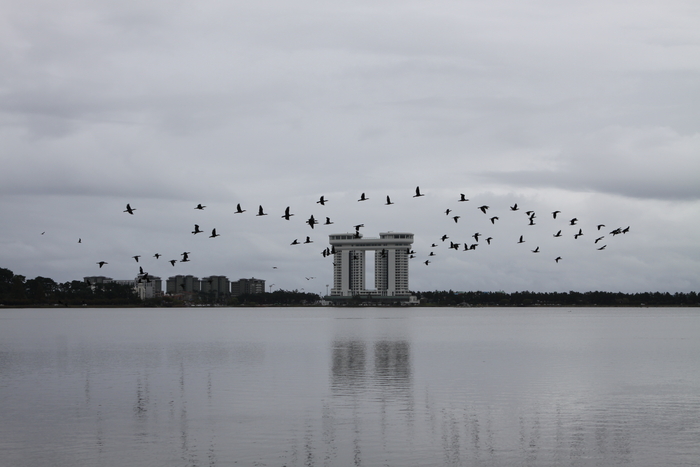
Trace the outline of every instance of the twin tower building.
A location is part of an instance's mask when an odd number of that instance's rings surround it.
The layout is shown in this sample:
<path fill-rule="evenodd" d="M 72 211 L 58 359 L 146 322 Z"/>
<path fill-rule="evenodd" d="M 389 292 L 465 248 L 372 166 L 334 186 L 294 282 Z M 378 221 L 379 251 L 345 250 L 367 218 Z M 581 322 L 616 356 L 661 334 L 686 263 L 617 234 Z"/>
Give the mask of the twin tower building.
<path fill-rule="evenodd" d="M 413 233 L 388 232 L 380 233 L 379 238 L 365 238 L 359 233 L 333 234 L 329 236 L 329 241 L 335 252 L 334 259 L 334 280 L 330 300 L 355 297 L 384 299 L 395 301 L 410 300 L 409 283 L 409 261 L 413 239 Z M 374 289 L 368 289 L 366 283 L 366 277 L 367 251 L 374 254 Z"/>

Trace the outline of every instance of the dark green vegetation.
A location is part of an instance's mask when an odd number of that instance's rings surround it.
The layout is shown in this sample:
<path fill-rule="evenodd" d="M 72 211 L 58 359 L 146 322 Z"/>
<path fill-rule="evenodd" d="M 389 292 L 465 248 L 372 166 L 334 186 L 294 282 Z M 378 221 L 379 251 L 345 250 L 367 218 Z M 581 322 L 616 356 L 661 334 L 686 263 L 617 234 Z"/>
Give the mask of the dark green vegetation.
<path fill-rule="evenodd" d="M 419 292 L 415 294 L 421 299 L 421 304 L 437 306 L 567 306 L 593 307 L 598 306 L 605 307 L 628 306 L 636 307 L 645 306 L 663 307 L 682 306 L 700 306 L 700 299 L 695 292 L 674 294 L 657 292 L 653 293 L 649 292 L 631 294 L 595 291 L 582 293 L 573 291 L 560 293 L 518 292 L 513 293 L 497 292 L 469 292 L 435 291 L 433 292 Z"/>
<path fill-rule="evenodd" d="M 192 294 L 184 298 L 165 296 L 141 301 L 131 286 L 113 283 L 90 285 L 82 281 L 59 283 L 41 276 L 27 280 L 23 275 L 16 275 L 9 269 L 0 268 L 0 305 L 20 307 L 63 306 L 177 306 L 200 305 L 249 306 L 304 306 L 317 304 L 321 297 L 317 294 L 294 291 L 279 290 L 269 293 L 219 297 L 203 292 Z M 415 292 L 422 306 L 542 306 L 587 307 L 602 306 L 606 307 L 625 306 L 637 307 L 644 306 L 664 307 L 683 306 L 700 306 L 700 299 L 696 292 L 682 293 L 640 293 L 630 294 L 607 292 L 565 292 L 561 293 L 517 292 L 513 293 L 497 292 L 470 292 L 434 291 L 430 292 Z M 361 303 L 348 303 L 355 306 Z"/>
<path fill-rule="evenodd" d="M 92 287 L 82 281 L 74 281 L 62 283 L 57 283 L 51 279 L 39 276 L 28 280 L 22 275 L 16 275 L 9 269 L 0 268 L 0 304 L 7 306 L 42 306 L 51 305 L 74 306 L 122 306 L 141 305 L 141 300 L 133 293 L 133 288 L 127 285 L 112 283 L 96 285 Z"/>

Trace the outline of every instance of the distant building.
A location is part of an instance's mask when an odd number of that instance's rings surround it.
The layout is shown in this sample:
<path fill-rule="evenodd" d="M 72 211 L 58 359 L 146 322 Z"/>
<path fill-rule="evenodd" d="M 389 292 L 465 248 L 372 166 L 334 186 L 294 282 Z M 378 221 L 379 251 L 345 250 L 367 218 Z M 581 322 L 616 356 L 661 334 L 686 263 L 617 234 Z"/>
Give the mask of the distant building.
<path fill-rule="evenodd" d="M 333 234 L 329 236 L 329 241 L 335 251 L 334 260 L 334 285 L 331 291 L 331 297 L 373 296 L 378 298 L 391 297 L 406 299 L 410 298 L 408 261 L 414 235 L 411 233 L 397 232 L 380 233 L 379 238 L 363 238 L 361 234 L 346 233 L 342 234 Z M 374 289 L 367 289 L 365 282 L 365 256 L 367 251 L 374 251 Z"/>
<path fill-rule="evenodd" d="M 83 278 L 85 283 L 92 285 L 100 284 L 109 283 L 113 282 L 113 279 L 108 277 L 102 276 L 88 276 Z"/>
<path fill-rule="evenodd" d="M 244 294 L 259 294 L 265 292 L 265 280 L 253 278 L 247 279 L 242 278 L 237 281 L 231 282 L 231 295 L 236 296 Z"/>
<path fill-rule="evenodd" d="M 202 278 L 200 282 L 201 286 L 201 292 L 208 293 L 213 293 L 215 297 L 219 297 L 226 296 L 230 294 L 230 283 L 229 279 L 225 276 L 212 276 L 208 277 Z"/>
<path fill-rule="evenodd" d="M 194 292 L 199 292 L 201 289 L 201 282 L 198 278 L 191 275 L 177 275 L 168 278 L 166 282 L 166 294 L 172 295 L 187 292 L 191 293 Z"/>
<path fill-rule="evenodd" d="M 152 298 L 162 295 L 162 279 L 159 277 L 152 276 L 154 277 L 149 276 L 147 280 L 139 277 L 136 278 L 134 287 L 136 293 L 141 300 Z"/>

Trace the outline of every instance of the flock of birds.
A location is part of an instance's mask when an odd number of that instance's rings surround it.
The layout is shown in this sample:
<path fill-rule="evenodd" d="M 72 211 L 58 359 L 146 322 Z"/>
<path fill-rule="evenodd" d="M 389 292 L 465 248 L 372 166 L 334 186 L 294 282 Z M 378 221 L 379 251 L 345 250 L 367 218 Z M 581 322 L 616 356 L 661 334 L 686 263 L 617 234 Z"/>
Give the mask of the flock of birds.
<path fill-rule="evenodd" d="M 425 265 L 429 265 L 437 255 L 436 251 L 442 244 L 452 250 L 467 252 L 490 246 L 495 240 L 493 236 L 476 232 L 468 237 L 468 241 L 457 242 L 445 233 L 436 237 L 430 248 L 427 259 L 422 260 Z M 559 238 L 570 235 L 574 240 L 590 235 L 579 224 L 578 217 L 562 220 L 561 211 L 557 210 L 550 213 L 553 221 L 564 222 L 566 226 L 552 233 L 552 238 Z M 614 236 L 629 233 L 630 227 L 618 227 L 604 234 L 605 224 L 596 224 L 593 244 L 598 251 L 606 250 L 607 243 L 603 242 L 607 235 Z M 476 210 L 486 216 L 486 225 L 494 226 L 502 221 L 498 215 L 492 215 L 491 205 L 476 205 Z M 312 215 L 304 222 L 313 230 L 318 225 L 334 225 L 330 217 L 324 215 L 326 221 L 322 223 Z M 459 224 L 463 216 L 456 213 L 455 209 L 447 208 L 443 213 L 455 224 Z M 180 253 L 180 259 L 171 259 L 167 261 L 174 267 L 179 263 L 189 263 L 191 252 Z M 536 225 L 538 217 L 534 210 L 523 211 L 526 216 L 528 226 Z M 302 242 L 297 237 L 290 242 L 291 246 L 314 243 L 309 234 Z M 514 244 L 523 244 L 528 242 L 528 234 L 524 233 L 513 237 Z M 291 207 L 287 206 L 280 218 L 289 221 L 295 214 L 291 212 Z M 323 257 L 331 257 L 336 253 L 333 247 L 327 247 L 320 251 Z M 150 275 L 139 266 L 139 280 L 150 281 Z M 470 200 L 461 192 L 454 202 L 467 204 Z M 205 232 L 196 222 L 191 234 L 195 236 Z M 361 238 L 360 230 L 365 224 L 358 224 L 353 226 L 356 238 Z M 255 215 L 260 217 L 269 215 L 260 204 Z M 363 191 L 356 202 L 366 202 L 371 199 Z M 330 201 L 323 195 L 315 203 L 324 206 Z M 235 215 L 247 212 L 239 203 L 233 213 Z M 509 207 L 506 211 L 513 212 L 522 211 L 517 203 Z M 136 209 L 127 204 L 124 213 L 135 215 Z M 534 244 L 530 250 L 534 255 L 542 252 L 539 245 Z M 420 198 L 425 196 L 417 186 L 412 198 Z M 214 239 L 221 236 L 214 227 L 208 237 Z M 408 249 L 409 259 L 417 258 L 418 254 L 412 249 Z M 385 205 L 390 206 L 395 204 L 387 194 Z M 193 209 L 201 211 L 207 207 L 198 203 Z M 557 256 L 552 259 L 557 263 L 563 260 L 562 256 Z M 104 261 L 97 262 L 100 268 L 110 263 Z M 136 255 L 131 257 L 138 263 L 141 255 Z M 156 252 L 152 257 L 159 259 L 162 255 Z M 570 232 L 564 233 L 565 228 L 571 228 Z"/>

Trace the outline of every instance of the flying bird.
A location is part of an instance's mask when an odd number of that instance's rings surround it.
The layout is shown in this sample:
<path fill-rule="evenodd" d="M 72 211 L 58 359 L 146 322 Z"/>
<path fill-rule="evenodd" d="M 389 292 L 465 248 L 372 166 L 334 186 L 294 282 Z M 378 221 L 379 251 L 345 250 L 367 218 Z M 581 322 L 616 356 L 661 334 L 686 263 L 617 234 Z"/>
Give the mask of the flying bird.
<path fill-rule="evenodd" d="M 452 210 L 448 208 L 447 210 L 446 208 L 445 214 L 447 215 L 451 214 L 449 213 L 453 211 Z"/>
<path fill-rule="evenodd" d="M 443 242 L 450 237 L 446 236 L 448 235 L 443 235 L 441 238 L 441 239 Z"/>
<path fill-rule="evenodd" d="M 241 203 L 237 204 L 237 210 L 233 213 L 242 213 L 246 211 L 242 209 L 240 204 Z"/>
<path fill-rule="evenodd" d="M 207 206 L 205 206 L 201 205 L 203 204 L 199 204 L 193 209 L 202 210 Z"/>
<path fill-rule="evenodd" d="M 317 222 L 312 214 L 309 219 L 306 221 L 307 225 L 308 223 L 313 230 L 314 226 L 314 225 L 318 223 L 318 220 Z"/>
<path fill-rule="evenodd" d="M 489 206 L 485 205 L 481 206 L 477 208 L 482 211 L 485 215 L 486 213 L 486 212 L 489 208 Z"/>
<path fill-rule="evenodd" d="M 333 223 L 328 216 L 327 218 L 326 216 L 326 220 L 324 224 L 325 225 L 329 225 L 333 224 Z"/>
<path fill-rule="evenodd" d="M 420 189 L 419 186 L 417 186 L 415 192 L 416 194 L 412 197 L 420 197 L 425 195 L 420 193 Z"/>
<path fill-rule="evenodd" d="M 200 228 L 198 224 L 195 224 L 194 229 L 196 230 L 192 231 L 192 234 L 196 234 L 204 232 L 200 229 Z"/>
<path fill-rule="evenodd" d="M 390 197 L 390 196 L 387 195 L 386 200 L 385 206 L 386 205 L 391 205 L 395 203 L 391 202 Z"/>
<path fill-rule="evenodd" d="M 163 256 L 161 254 L 157 253 L 153 255 L 156 259 L 159 259 L 160 256 Z"/>
<path fill-rule="evenodd" d="M 465 194 L 460 194 L 460 199 L 457 201 L 462 202 L 468 201 L 470 200 L 466 198 Z"/>
<path fill-rule="evenodd" d="M 429 265 L 430 261 L 428 260 L 427 259 L 424 263 L 426 264 L 424 265 Z"/>
<path fill-rule="evenodd" d="M 577 239 L 578 237 L 583 235 L 582 230 L 583 229 L 579 229 L 579 232 L 573 236 L 575 237 L 573 238 Z"/>
<path fill-rule="evenodd" d="M 457 223 L 459 218 L 462 216 L 453 216 L 454 222 Z"/>
<path fill-rule="evenodd" d="M 212 230 L 212 234 L 208 237 L 211 238 L 215 238 L 221 235 L 216 233 L 216 229 L 215 228 Z"/>
<path fill-rule="evenodd" d="M 317 203 L 323 205 L 321 206 L 325 205 L 325 204 L 327 200 L 323 197 L 325 196 L 321 196 L 319 200 L 315 202 Z"/>
<path fill-rule="evenodd" d="M 522 235 L 521 235 L 518 242 L 516 243 L 524 243 L 524 240 Z"/>
<path fill-rule="evenodd" d="M 174 267 L 176 262 L 178 261 L 176 260 L 171 260 L 168 262 L 170 262 L 173 267 Z"/>
<path fill-rule="evenodd" d="M 563 258 L 559 256 L 560 257 L 555 258 L 555 262 L 557 263 Z"/>
<path fill-rule="evenodd" d="M 495 221 L 499 219 L 500 218 L 495 216 L 491 218 L 490 217 L 490 221 L 493 223 L 491 224 L 495 224 Z"/>
<path fill-rule="evenodd" d="M 537 246 L 535 250 L 532 250 L 533 253 L 538 253 L 539 251 L 539 246 Z"/>
<path fill-rule="evenodd" d="M 603 246 L 597 249 L 598 250 L 603 250 L 605 249 L 607 245 L 603 245 Z"/>
<path fill-rule="evenodd" d="M 492 238 L 492 237 L 490 237 L 486 238 L 487 245 L 488 244 L 490 245 Z"/>
<path fill-rule="evenodd" d="M 605 227 L 605 225 L 604 224 L 601 224 L 597 225 L 597 230 L 599 230 L 603 227 Z"/>
<path fill-rule="evenodd" d="M 314 242 L 312 241 L 311 241 L 309 236 L 307 236 L 305 241 L 304 243 L 306 244 Z"/>
<path fill-rule="evenodd" d="M 478 243 L 479 239 L 479 236 L 483 235 L 481 234 L 477 232 L 478 233 L 473 234 L 472 236 Z"/>
<path fill-rule="evenodd" d="M 290 207 L 288 206 L 285 210 L 285 211 L 284 215 L 280 216 L 286 220 L 290 220 L 290 217 L 294 215 L 290 213 Z"/>
<path fill-rule="evenodd" d="M 605 237 L 603 236 L 596 238 L 595 242 L 594 243 L 596 244 Z"/>
<path fill-rule="evenodd" d="M 299 243 L 297 239 L 293 239 L 295 240 L 289 245 L 298 245 Z"/>
<path fill-rule="evenodd" d="M 82 243 L 81 237 L 80 239 L 79 237 L 78 243 Z"/>
<path fill-rule="evenodd" d="M 556 219 L 558 213 L 562 212 L 560 211 L 556 210 L 558 211 L 553 211 L 552 214 L 553 214 L 553 218 Z"/>
<path fill-rule="evenodd" d="M 104 261 L 100 261 L 100 262 L 95 263 L 98 264 L 101 269 L 103 265 L 108 264 L 108 263 Z"/>
<path fill-rule="evenodd" d="M 131 206 L 129 205 L 131 204 L 127 204 L 126 206 L 126 210 L 122 211 L 125 212 L 127 212 L 132 215 L 135 214 L 132 212 L 136 210 L 137 209 L 129 207 Z"/>
<path fill-rule="evenodd" d="M 570 225 L 576 225 L 576 224 L 578 220 L 577 218 L 572 218 L 570 221 Z"/>
<path fill-rule="evenodd" d="M 365 201 L 369 199 L 369 198 L 366 197 L 364 191 L 361 195 L 360 199 L 357 200 L 360 201 Z"/>
<path fill-rule="evenodd" d="M 264 213 L 263 208 L 260 204 L 259 207 L 258 215 L 257 213 L 256 216 L 264 216 L 268 214 L 266 213 Z"/>
<path fill-rule="evenodd" d="M 514 204 L 514 205 L 510 207 L 511 212 L 512 211 L 516 211 L 519 210 L 517 203 Z"/>
<path fill-rule="evenodd" d="M 560 237 L 562 236 L 561 231 L 560 229 L 556 234 L 552 235 L 555 237 Z"/>
<path fill-rule="evenodd" d="M 131 257 L 134 258 L 137 263 L 139 260 L 140 255 L 136 255 Z"/>

